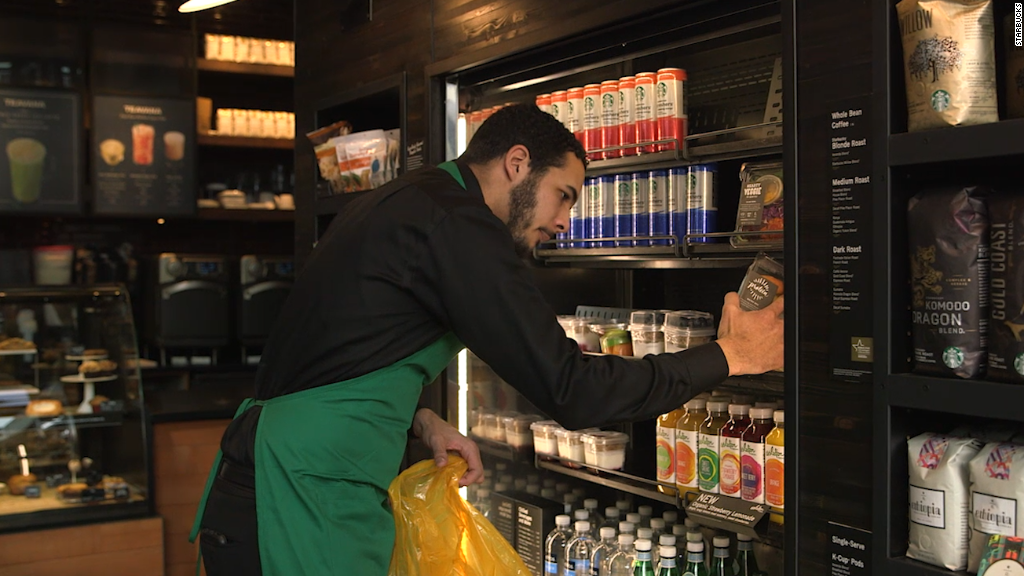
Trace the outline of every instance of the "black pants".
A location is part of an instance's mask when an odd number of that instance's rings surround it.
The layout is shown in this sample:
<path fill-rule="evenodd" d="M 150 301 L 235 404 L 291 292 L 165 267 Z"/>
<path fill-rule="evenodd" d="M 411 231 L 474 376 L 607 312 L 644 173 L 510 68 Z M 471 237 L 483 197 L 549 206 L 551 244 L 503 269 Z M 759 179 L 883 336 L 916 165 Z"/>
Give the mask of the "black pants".
<path fill-rule="evenodd" d="M 255 494 L 253 489 L 217 476 L 212 487 L 201 526 L 200 543 L 203 561 L 208 576 L 261 576 L 261 567 L 259 553 Z"/>

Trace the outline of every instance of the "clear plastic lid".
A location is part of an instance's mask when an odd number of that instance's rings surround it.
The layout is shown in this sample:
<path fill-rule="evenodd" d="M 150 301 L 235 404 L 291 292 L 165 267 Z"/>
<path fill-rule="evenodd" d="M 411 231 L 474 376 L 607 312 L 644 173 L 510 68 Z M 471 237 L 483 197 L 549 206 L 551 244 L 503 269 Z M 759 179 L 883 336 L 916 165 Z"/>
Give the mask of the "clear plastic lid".
<path fill-rule="evenodd" d="M 498 417 L 494 414 L 486 413 L 481 416 L 479 421 L 482 426 L 489 427 L 498 427 L 499 423 Z"/>
<path fill-rule="evenodd" d="M 745 416 L 749 415 L 750 411 L 750 406 L 746 404 L 730 404 L 728 408 L 729 414 L 735 416 Z"/>
<path fill-rule="evenodd" d="M 557 317 L 558 322 L 567 333 L 579 333 L 585 331 L 589 323 L 586 319 L 570 315 L 561 315 Z"/>
<path fill-rule="evenodd" d="M 497 414 L 498 420 L 500 424 L 504 427 L 508 427 L 514 419 L 520 416 L 520 413 L 513 411 L 502 411 Z"/>
<path fill-rule="evenodd" d="M 599 335 L 603 335 L 612 330 L 627 330 L 629 324 L 623 323 L 610 323 L 606 322 L 604 323 L 592 323 L 588 325 L 591 331 Z"/>
<path fill-rule="evenodd" d="M 696 335 L 715 334 L 714 323 L 714 318 L 712 314 L 704 312 L 688 310 L 668 312 L 665 316 L 664 329 L 667 331 L 689 331 Z"/>
<path fill-rule="evenodd" d="M 567 430 L 563 428 L 555 429 L 555 434 L 559 441 L 560 442 L 565 441 L 571 444 L 582 443 L 584 435 L 592 432 L 597 432 L 597 429 L 579 430 Z"/>
<path fill-rule="evenodd" d="M 629 329 L 638 331 L 645 330 L 652 331 L 650 330 L 660 331 L 664 325 L 665 319 L 665 312 L 653 310 L 634 310 L 630 316 Z"/>
<path fill-rule="evenodd" d="M 603 448 L 607 450 L 624 449 L 629 441 L 629 436 L 625 433 L 610 431 L 596 431 L 582 435 L 582 441 L 585 445 L 594 447 L 595 449 L 599 448 Z"/>
<path fill-rule="evenodd" d="M 727 413 L 729 408 L 729 403 L 724 401 L 713 401 L 707 403 L 707 408 L 710 413 Z"/>
<path fill-rule="evenodd" d="M 729 537 L 725 536 L 715 536 L 713 539 L 713 543 L 714 547 L 719 548 L 728 548 L 730 545 L 730 541 Z"/>
<path fill-rule="evenodd" d="M 536 433 L 541 433 L 545 435 L 551 435 L 555 434 L 557 430 L 562 429 L 561 425 L 552 420 L 547 420 L 545 421 L 535 421 L 530 424 L 529 428 Z M 552 481 L 552 487 L 554 484 Z"/>
<path fill-rule="evenodd" d="M 707 400 L 699 398 L 695 398 L 687 402 L 684 406 L 685 410 L 690 411 L 701 411 L 706 410 L 707 406 Z"/>
<path fill-rule="evenodd" d="M 504 422 L 506 430 L 512 432 L 521 434 L 530 432 L 533 429 L 532 424 L 540 420 L 540 416 L 529 414 L 519 415 Z"/>
<path fill-rule="evenodd" d="M 773 414 L 773 418 L 775 423 L 784 423 L 784 411 L 782 410 L 776 410 Z"/>
<path fill-rule="evenodd" d="M 750 415 L 751 419 L 758 420 L 770 420 L 773 418 L 774 410 L 771 408 L 754 408 L 750 410 Z"/>

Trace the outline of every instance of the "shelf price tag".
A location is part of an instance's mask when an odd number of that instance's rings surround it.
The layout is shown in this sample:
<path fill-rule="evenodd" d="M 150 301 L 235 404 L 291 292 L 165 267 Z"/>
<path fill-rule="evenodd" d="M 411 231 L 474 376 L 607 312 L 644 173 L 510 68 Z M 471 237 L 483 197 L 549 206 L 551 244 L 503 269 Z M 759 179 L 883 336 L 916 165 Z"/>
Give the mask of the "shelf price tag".
<path fill-rule="evenodd" d="M 701 524 L 712 528 L 716 528 L 735 533 L 754 535 L 754 529 L 764 518 L 769 508 L 764 504 L 744 501 L 740 499 L 716 494 L 700 493 L 686 507 L 687 515 L 692 517 Z"/>
<path fill-rule="evenodd" d="M 871 545 L 872 533 L 842 524 L 829 522 L 827 533 L 829 537 L 827 551 L 828 557 L 826 564 L 830 567 L 829 576 L 866 576 L 872 573 L 871 568 Z"/>

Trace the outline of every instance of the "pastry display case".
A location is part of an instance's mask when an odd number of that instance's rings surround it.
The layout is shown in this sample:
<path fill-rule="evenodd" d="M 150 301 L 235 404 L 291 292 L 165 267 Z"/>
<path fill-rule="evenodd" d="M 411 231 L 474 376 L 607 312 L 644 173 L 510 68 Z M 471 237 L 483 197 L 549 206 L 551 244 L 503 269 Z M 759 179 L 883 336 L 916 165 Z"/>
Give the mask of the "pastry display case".
<path fill-rule="evenodd" d="M 136 334 L 127 291 L 119 285 L 87 287 L 48 287 L 0 289 L 0 532 L 139 516 L 149 514 L 149 472 L 144 407 L 138 362 Z"/>

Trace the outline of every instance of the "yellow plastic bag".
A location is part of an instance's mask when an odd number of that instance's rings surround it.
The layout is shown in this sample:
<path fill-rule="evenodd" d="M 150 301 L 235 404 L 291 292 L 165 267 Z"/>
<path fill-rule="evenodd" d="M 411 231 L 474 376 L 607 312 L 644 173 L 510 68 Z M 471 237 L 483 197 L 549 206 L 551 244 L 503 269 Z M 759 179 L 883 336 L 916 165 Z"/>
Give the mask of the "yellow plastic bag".
<path fill-rule="evenodd" d="M 447 465 L 439 469 L 432 460 L 421 461 L 408 469 L 393 481 L 388 490 L 396 524 L 396 538 L 388 576 L 531 576 L 528 569 L 513 549 L 488 520 L 461 497 L 458 491 L 458 480 L 467 471 L 467 463 L 460 457 L 451 454 Z"/>

